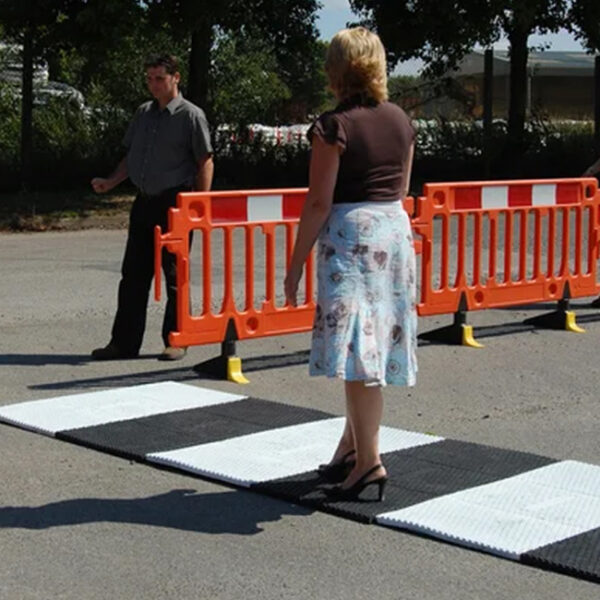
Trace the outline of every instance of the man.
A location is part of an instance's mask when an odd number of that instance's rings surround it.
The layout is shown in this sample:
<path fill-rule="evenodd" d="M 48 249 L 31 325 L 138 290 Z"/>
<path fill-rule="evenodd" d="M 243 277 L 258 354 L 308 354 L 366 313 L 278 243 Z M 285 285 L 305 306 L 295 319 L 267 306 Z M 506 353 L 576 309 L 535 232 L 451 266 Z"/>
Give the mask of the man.
<path fill-rule="evenodd" d="M 112 330 L 111 340 L 107 346 L 93 350 L 91 357 L 97 360 L 133 358 L 138 356 L 144 333 L 149 292 L 154 272 L 153 261 L 154 246 L 153 232 L 156 225 L 166 230 L 168 209 L 175 206 L 178 192 L 193 190 L 206 191 L 210 189 L 214 170 L 208 125 L 203 111 L 183 98 L 179 90 L 180 75 L 176 58 L 167 54 L 149 57 L 145 64 L 147 87 L 154 100 L 142 104 L 137 110 L 123 140 L 128 152 L 108 178 L 93 178 L 91 184 L 96 193 L 105 193 L 129 177 L 138 189 L 131 211 L 128 237 L 122 265 L 122 275 L 118 292 L 118 306 Z M 162 268 L 166 279 L 167 303 L 161 332 L 165 347 L 159 360 L 177 360 L 183 358 L 187 349 L 171 347 L 169 343 L 169 333 L 176 328 L 176 256 L 163 249 Z"/>

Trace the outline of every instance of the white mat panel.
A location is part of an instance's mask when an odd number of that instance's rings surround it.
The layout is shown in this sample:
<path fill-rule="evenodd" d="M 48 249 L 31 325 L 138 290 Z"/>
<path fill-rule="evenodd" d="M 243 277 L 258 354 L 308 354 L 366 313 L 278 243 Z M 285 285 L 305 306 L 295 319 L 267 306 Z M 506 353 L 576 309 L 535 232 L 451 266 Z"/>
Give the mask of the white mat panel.
<path fill-rule="evenodd" d="M 285 427 L 211 443 L 160 453 L 146 455 L 147 460 L 176 467 L 191 472 L 246 487 L 256 483 L 289 476 L 316 469 L 318 464 L 329 461 L 342 433 L 345 419 L 340 417 Z M 381 453 L 395 451 L 440 441 L 444 438 L 385 427 L 380 432 Z"/>
<path fill-rule="evenodd" d="M 378 515 L 377 522 L 394 527 L 413 530 L 462 545 L 481 549 L 504 557 L 518 560 L 521 554 L 539 547 L 600 527 L 600 467 L 574 461 L 563 461 L 492 483 L 444 496 L 403 509 Z"/>
<path fill-rule="evenodd" d="M 241 400 L 246 397 L 209 389 L 169 381 L 52 398 L 4 406 L 0 407 L 0 420 L 37 432 L 52 435 L 59 431 L 99 425 L 176 411 L 202 407 Z"/>

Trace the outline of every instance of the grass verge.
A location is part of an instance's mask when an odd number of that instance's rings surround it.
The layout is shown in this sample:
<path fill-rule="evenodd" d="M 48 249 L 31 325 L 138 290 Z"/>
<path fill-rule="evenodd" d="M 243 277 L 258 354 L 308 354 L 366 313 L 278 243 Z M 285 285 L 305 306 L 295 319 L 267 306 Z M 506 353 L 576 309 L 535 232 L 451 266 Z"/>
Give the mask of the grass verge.
<path fill-rule="evenodd" d="M 72 190 L 64 192 L 20 192 L 0 194 L 0 231 L 31 231 L 72 230 L 94 228 L 121 228 L 126 226 L 130 207 L 134 197 L 134 193 L 119 193 L 99 195 L 87 190 Z"/>

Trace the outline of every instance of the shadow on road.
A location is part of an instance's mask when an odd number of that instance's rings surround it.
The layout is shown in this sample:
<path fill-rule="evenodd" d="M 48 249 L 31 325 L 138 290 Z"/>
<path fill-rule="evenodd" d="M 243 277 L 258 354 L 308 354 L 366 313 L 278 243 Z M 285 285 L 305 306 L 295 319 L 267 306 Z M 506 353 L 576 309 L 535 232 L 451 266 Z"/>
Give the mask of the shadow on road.
<path fill-rule="evenodd" d="M 8 366 L 12 365 L 25 366 L 65 365 L 70 365 L 77 366 L 87 364 L 91 362 L 89 354 L 82 355 L 58 354 L 0 354 L 0 366 Z M 156 359 L 157 355 L 147 355 L 136 358 L 135 360 Z"/>
<path fill-rule="evenodd" d="M 140 385 L 168 381 L 184 382 L 217 379 L 223 380 L 224 377 L 214 376 L 209 373 L 198 369 L 198 365 L 156 370 L 139 373 L 130 373 L 91 378 L 31 385 L 28 389 L 41 390 L 86 389 Z M 308 363 L 309 350 L 284 354 L 246 358 L 242 359 L 243 373 L 261 370 L 271 369 Z M 27 364 L 48 364 L 41 361 L 51 356 L 40 356 L 40 362 L 36 363 L 32 362 Z M 77 362 L 68 363 L 63 355 L 60 364 L 81 364 Z M 4 357 L 0 354 L 0 366 Z M 36 356 L 32 355 L 28 358 L 33 360 Z M 25 364 L 14 362 L 9 364 Z M 150 355 L 149 358 L 157 358 Z"/>
<path fill-rule="evenodd" d="M 32 385 L 28 389 L 41 390 L 84 389 L 130 386 L 169 381 L 173 381 L 180 382 L 200 379 L 199 375 L 193 370 L 193 366 L 186 366 L 173 369 L 168 369 L 156 370 L 140 373 L 131 373 L 59 382 L 54 382 Z"/>
<path fill-rule="evenodd" d="M 558 306 L 558 301 L 554 302 L 543 302 L 530 304 L 509 306 L 510 307 L 504 307 L 498 310 L 517 311 L 541 311 L 548 310 L 546 311 L 556 310 Z M 598 311 L 598 307 L 593 307 L 591 301 L 582 302 L 570 300 L 570 310 L 593 310 Z"/>
<path fill-rule="evenodd" d="M 229 533 L 243 535 L 253 535 L 261 532 L 260 523 L 277 521 L 285 514 L 307 516 L 313 511 L 245 491 L 235 490 L 224 492 L 200 494 L 191 489 L 177 489 L 167 493 L 144 498 L 118 499 L 86 498 L 67 500 L 39 506 L 9 506 L 0 508 L 0 528 L 31 529 L 37 530 L 55 527 L 104 522 L 140 524 L 181 530 L 214 534 Z"/>

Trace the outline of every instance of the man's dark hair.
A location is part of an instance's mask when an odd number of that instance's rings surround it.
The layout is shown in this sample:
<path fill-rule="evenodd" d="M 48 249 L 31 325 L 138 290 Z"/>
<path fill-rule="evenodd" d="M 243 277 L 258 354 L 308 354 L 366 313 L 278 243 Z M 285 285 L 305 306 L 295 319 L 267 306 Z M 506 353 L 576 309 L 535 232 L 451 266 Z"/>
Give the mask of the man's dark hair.
<path fill-rule="evenodd" d="M 168 54 L 154 54 L 149 56 L 148 56 L 144 63 L 144 69 L 160 67 L 164 67 L 166 72 L 167 73 L 172 75 L 179 71 L 178 61 L 175 56 Z"/>

